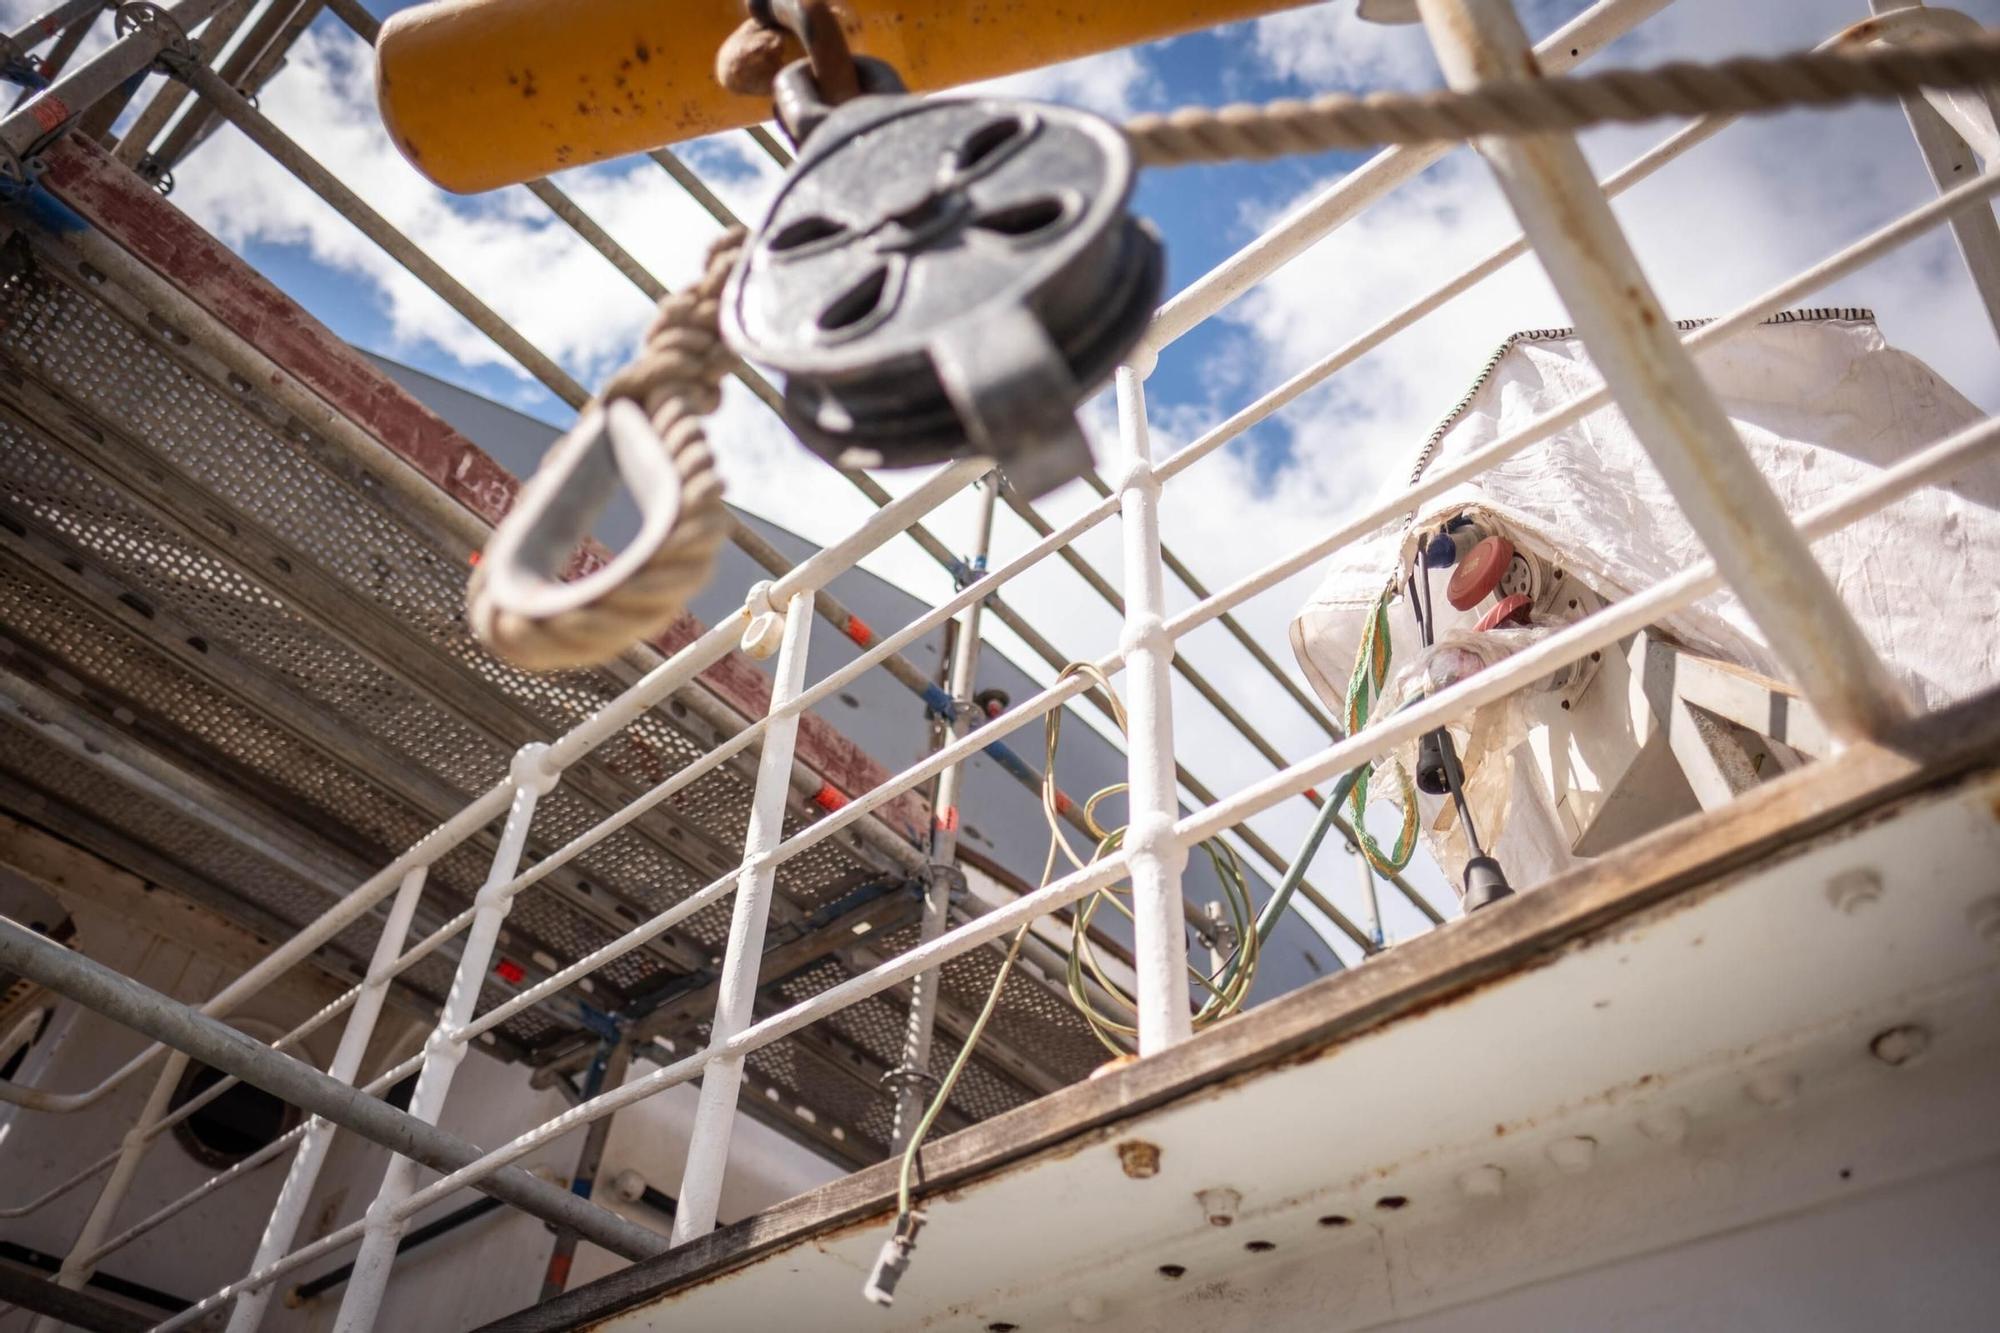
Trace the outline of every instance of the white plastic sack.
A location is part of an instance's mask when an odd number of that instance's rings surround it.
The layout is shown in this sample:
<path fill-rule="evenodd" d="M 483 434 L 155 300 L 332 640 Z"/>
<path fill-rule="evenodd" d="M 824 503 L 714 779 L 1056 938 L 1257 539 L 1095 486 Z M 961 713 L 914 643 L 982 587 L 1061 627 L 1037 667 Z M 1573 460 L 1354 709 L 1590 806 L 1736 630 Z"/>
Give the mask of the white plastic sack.
<path fill-rule="evenodd" d="M 1888 346 L 1866 310 L 1788 312 L 1703 354 L 1699 364 L 1764 477 L 1793 516 L 1836 496 L 1918 449 L 1980 419 L 1976 409 L 1921 362 Z M 1869 638 L 1923 706 L 1932 708 L 2000 681 L 2000 466 L 1989 460 L 1814 545 L 1816 555 Z M 1687 568 L 1707 555 L 1620 412 L 1607 408 L 1429 503 L 1418 517 L 1420 529 L 1467 510 L 1482 511 L 1516 540 L 1613 601 Z M 1426 471 L 1462 458 L 1599 385 L 1580 341 L 1566 330 L 1516 335 L 1427 446 Z M 1398 522 L 1332 556 L 1325 578 L 1291 625 L 1295 653 L 1317 692 L 1339 714 L 1364 621 L 1400 567 L 1409 528 Z M 1508 828 L 1491 848 L 1522 886 L 1571 864 L 1565 837 L 1528 765 L 1514 761 Z M 1786 680 L 1787 674 L 1734 595 L 1723 592 L 1667 618 L 1663 628 L 1692 650 Z M 1410 663 L 1419 646 L 1407 602 L 1398 601 L 1389 614 L 1396 662 Z M 1439 634 L 1472 623 L 1445 604 L 1437 572 Z M 1436 802 L 1426 796 L 1423 828 L 1435 824 Z"/>

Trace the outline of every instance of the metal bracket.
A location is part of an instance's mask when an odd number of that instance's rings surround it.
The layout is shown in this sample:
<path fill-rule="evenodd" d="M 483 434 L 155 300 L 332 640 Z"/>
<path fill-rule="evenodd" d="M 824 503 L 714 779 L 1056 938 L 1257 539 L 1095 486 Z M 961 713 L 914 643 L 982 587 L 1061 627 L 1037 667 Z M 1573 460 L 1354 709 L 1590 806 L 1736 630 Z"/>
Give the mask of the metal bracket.
<path fill-rule="evenodd" d="M 968 880 L 962 869 L 953 864 L 932 862 L 917 873 L 926 897 L 940 884 L 946 886 L 948 902 L 956 906 L 965 900 L 969 892 Z"/>
<path fill-rule="evenodd" d="M 114 33 L 120 37 L 150 29 L 162 35 L 160 48 L 153 66 L 177 78 L 186 77 L 174 66 L 200 60 L 200 48 L 173 14 L 148 0 L 128 0 L 115 8 Z"/>

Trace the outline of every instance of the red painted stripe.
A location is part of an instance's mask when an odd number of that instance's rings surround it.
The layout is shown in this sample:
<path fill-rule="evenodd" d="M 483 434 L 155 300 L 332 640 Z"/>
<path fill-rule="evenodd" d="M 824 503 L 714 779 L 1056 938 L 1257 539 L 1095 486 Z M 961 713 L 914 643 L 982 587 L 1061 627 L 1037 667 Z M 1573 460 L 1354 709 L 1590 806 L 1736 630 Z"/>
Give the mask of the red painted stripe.
<path fill-rule="evenodd" d="M 871 646 L 875 640 L 875 635 L 871 628 L 857 616 L 850 614 L 846 628 L 846 635 L 858 645 L 865 648 Z"/>
<path fill-rule="evenodd" d="M 829 812 L 835 811 L 848 804 L 848 798 L 841 792 L 829 784 L 823 784 L 813 798 L 813 802 L 821 808 Z"/>
<path fill-rule="evenodd" d="M 936 827 L 943 832 L 955 832 L 959 826 L 959 813 L 956 806 L 946 807 L 936 820 Z"/>
<path fill-rule="evenodd" d="M 512 959 L 503 958 L 495 965 L 494 972 L 499 978 L 510 985 L 517 985 L 525 979 L 525 969 Z"/>
<path fill-rule="evenodd" d="M 1071 809 L 1075 802 L 1058 788 L 1054 796 L 1054 803 L 1056 811 L 1060 814 L 1065 814 Z"/>

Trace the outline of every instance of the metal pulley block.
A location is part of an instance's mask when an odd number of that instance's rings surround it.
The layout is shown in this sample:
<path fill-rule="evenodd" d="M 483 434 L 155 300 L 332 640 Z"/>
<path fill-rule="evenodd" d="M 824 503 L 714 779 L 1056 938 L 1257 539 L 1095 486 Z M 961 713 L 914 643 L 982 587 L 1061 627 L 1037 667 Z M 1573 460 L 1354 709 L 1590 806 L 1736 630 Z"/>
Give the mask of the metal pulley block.
<path fill-rule="evenodd" d="M 1123 133 L 1097 116 L 1061 106 L 1002 98 L 924 98 L 881 91 L 894 76 L 865 58 L 854 62 L 862 95 L 829 109 L 804 61 L 783 71 L 774 92 L 781 119 L 802 143 L 801 152 L 724 293 L 723 330 L 736 353 L 783 374 L 789 423 L 813 451 L 842 468 L 909 467 L 966 456 L 992 457 L 1015 488 L 1031 499 L 1083 473 L 1091 456 L 1075 412 L 1135 343 L 1161 296 L 1163 251 L 1153 228 L 1127 211 L 1136 169 Z"/>

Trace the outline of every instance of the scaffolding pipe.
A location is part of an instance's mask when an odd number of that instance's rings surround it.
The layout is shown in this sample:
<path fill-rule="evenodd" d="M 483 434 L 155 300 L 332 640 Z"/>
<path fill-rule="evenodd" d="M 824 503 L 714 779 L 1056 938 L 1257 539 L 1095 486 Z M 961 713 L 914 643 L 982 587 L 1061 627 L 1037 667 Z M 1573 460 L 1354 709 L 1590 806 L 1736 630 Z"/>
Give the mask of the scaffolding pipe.
<path fill-rule="evenodd" d="M 592 1122 L 587 1130 L 572 1173 L 571 1192 L 581 1199 L 588 1200 L 593 1197 L 596 1179 L 613 1124 L 613 1116 Z M 632 1049 L 628 1038 L 611 1041 L 594 1063 L 584 1086 L 585 1098 L 597 1096 L 607 1086 L 620 1086 L 628 1075 Z M 558 1227 L 555 1234 L 540 1296 L 545 1301 L 562 1295 L 567 1286 L 579 1236 L 573 1228 Z"/>
<path fill-rule="evenodd" d="M 227 0 L 185 0 L 160 12 L 164 21 L 137 23 L 97 54 L 55 81 L 0 120 L 0 147 L 13 160 L 23 160 L 105 97 L 115 94 L 135 77 L 143 75 L 170 44 L 219 9 Z"/>
<path fill-rule="evenodd" d="M 78 23 L 94 19 L 100 11 L 110 6 L 106 0 L 64 0 L 64 2 L 36 17 L 27 20 L 14 30 L 0 35 L 0 65 L 26 57 L 43 42 L 72 28 Z"/>
<path fill-rule="evenodd" d="M 273 0 L 219 70 L 220 78 L 246 98 L 254 98 L 277 68 L 288 48 L 318 14 L 321 0 Z M 216 127 L 215 108 L 197 102 L 173 127 L 155 155 L 158 171 L 171 171 L 212 134 Z"/>
<path fill-rule="evenodd" d="M 400 1111 L 295 1059 L 275 1054 L 257 1040 L 85 957 L 0 917 L 0 965 L 42 986 L 301 1108 L 443 1173 L 461 1169 L 483 1155 L 476 1146 Z M 553 1223 L 576 1225 L 590 1240 L 634 1261 L 659 1253 L 666 1247 L 657 1234 L 616 1217 L 520 1170 L 492 1176 L 481 1188 L 532 1214 Z"/>
<path fill-rule="evenodd" d="M 185 102 L 190 90 L 184 82 L 170 79 L 159 89 L 120 139 L 113 154 L 117 160 L 136 170 L 142 170 L 151 146 Z M 200 38 L 200 56 L 210 61 L 222 59 L 223 51 L 256 4 L 258 0 L 229 0 L 228 4 L 205 26 Z"/>
<path fill-rule="evenodd" d="M 96 10 L 109 7 L 101 0 L 93 0 L 90 12 L 78 18 L 66 27 L 46 55 L 40 58 L 37 71 L 44 80 L 53 80 L 64 69 L 98 21 Z M 4 43 L 0 43 L 0 65 L 10 59 Z M 32 94 L 32 89 L 20 93 L 16 105 L 24 104 Z"/>
<path fill-rule="evenodd" d="M 938 1083 L 930 1068 L 941 973 L 935 970 L 920 974 L 912 980 L 901 1058 L 889 1075 L 895 1099 L 890 1148 L 892 1156 L 904 1150 Z M 961 763 L 940 773 L 933 798 L 928 871 L 924 878 L 924 901 L 918 936 L 919 944 L 937 939 L 948 927 L 952 889 L 958 876 L 959 803 L 965 768 Z M 986 719 L 971 711 L 981 649 L 981 602 L 973 601 L 959 614 L 945 686 L 951 707 L 938 717 L 933 745 L 980 726 Z M 972 582 L 985 573 L 990 552 L 995 506 L 1002 479 L 993 471 L 982 482 L 968 569 Z"/>

